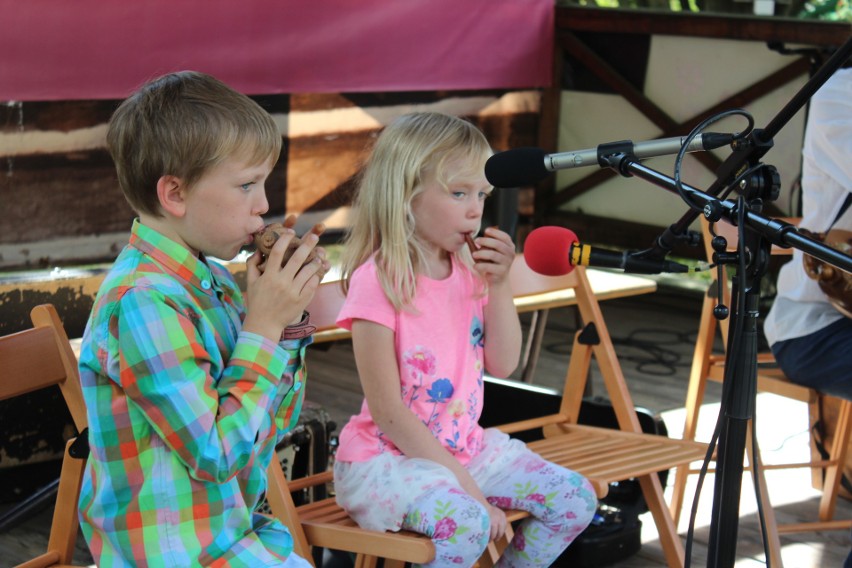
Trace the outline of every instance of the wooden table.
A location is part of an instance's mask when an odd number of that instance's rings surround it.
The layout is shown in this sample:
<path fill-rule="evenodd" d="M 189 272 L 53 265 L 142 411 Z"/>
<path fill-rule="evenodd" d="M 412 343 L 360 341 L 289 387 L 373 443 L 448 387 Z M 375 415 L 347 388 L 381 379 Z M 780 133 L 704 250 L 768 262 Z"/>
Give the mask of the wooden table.
<path fill-rule="evenodd" d="M 515 305 L 518 313 L 534 312 L 531 324 L 531 332 L 527 339 L 522 361 L 523 371 L 522 378 L 523 382 L 532 382 L 548 315 L 550 309 L 575 305 L 577 302 L 574 289 L 567 286 L 568 276 L 549 277 L 535 273 L 524 263 L 523 254 L 518 254 L 513 264 L 510 275 Z M 329 273 L 330 278 L 323 282 L 308 309 L 311 314 L 311 322 L 318 327 L 313 339 L 315 343 L 320 343 L 343 340 L 351 338 L 351 332 L 336 325 L 336 318 L 344 299 L 337 274 Z M 638 276 L 588 268 L 587 273 L 595 298 L 599 301 L 656 292 L 657 285 L 654 280 Z"/>
<path fill-rule="evenodd" d="M 521 380 L 528 383 L 532 382 L 550 309 L 576 305 L 577 301 L 574 288 L 566 286 L 569 276 L 548 277 L 535 273 L 526 265 L 522 254 L 518 254 L 512 267 L 510 275 L 516 309 L 520 313 L 534 312 L 530 326 L 531 331 L 527 339 L 522 360 L 523 371 Z M 313 343 L 323 343 L 351 339 L 351 332 L 336 325 L 336 319 L 345 298 L 339 284 L 339 274 L 334 268 L 327 275 L 308 308 L 312 324 L 317 326 Z M 586 273 L 597 301 L 633 296 L 655 292 L 657 287 L 655 280 L 644 277 L 596 269 L 587 269 Z M 70 340 L 75 350 L 79 350 L 80 337 Z"/>

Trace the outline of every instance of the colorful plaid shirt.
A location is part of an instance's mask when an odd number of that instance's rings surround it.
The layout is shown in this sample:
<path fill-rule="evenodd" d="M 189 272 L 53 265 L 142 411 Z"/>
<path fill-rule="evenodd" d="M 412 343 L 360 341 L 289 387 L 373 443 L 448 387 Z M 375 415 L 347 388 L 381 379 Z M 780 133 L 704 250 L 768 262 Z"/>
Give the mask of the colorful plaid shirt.
<path fill-rule="evenodd" d="M 267 466 L 275 456 L 275 445 L 296 422 L 304 395 L 304 352 L 311 339 L 275 342 L 240 329 L 245 312 L 240 291 L 228 270 L 212 261 L 200 260 L 183 247 L 136 221 L 129 241 L 103 282 L 83 338 L 79 367 L 88 412 L 90 452 L 80 500 L 80 517 L 84 534 L 98 566 L 279 566 L 292 553 L 292 538 L 282 523 L 256 512 L 267 486 Z"/>

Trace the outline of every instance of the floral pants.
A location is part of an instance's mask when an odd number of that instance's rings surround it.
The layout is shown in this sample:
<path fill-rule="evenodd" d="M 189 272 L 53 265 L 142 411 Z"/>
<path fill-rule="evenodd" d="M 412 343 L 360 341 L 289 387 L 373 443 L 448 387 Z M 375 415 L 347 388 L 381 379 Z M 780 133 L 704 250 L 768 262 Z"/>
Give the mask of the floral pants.
<path fill-rule="evenodd" d="M 579 474 L 544 460 L 536 454 L 529 453 L 516 457 L 514 462 L 499 475 L 483 480 L 475 478 L 490 503 L 502 509 L 520 509 L 530 512 L 531 516 L 521 522 L 515 532 L 514 538 L 497 565 L 499 567 L 548 567 L 590 523 L 596 510 L 597 500 L 593 489 L 586 479 Z M 403 528 L 429 536 L 435 545 L 436 559 L 424 567 L 472 566 L 483 553 L 489 541 L 489 517 L 484 507 L 460 488 L 457 484 L 447 479 L 422 491 L 412 503 L 403 521 Z"/>

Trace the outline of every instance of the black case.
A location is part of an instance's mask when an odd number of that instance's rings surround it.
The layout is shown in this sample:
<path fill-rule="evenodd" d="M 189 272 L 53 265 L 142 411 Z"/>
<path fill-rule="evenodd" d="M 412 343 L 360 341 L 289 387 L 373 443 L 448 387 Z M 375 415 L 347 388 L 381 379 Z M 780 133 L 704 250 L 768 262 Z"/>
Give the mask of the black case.
<path fill-rule="evenodd" d="M 277 457 L 287 479 L 292 480 L 326 471 L 330 465 L 330 451 L 332 447 L 332 439 L 336 424 L 330 420 L 328 413 L 321 405 L 305 400 L 295 427 L 283 437 L 276 447 Z M 329 492 L 324 484 L 292 494 L 296 506 L 326 498 Z M 313 561 L 316 566 L 323 566 L 324 550 L 315 546 L 312 551 Z M 271 513 L 267 502 L 260 507 L 263 512 Z"/>
<path fill-rule="evenodd" d="M 637 553 L 641 548 L 641 531 L 642 523 L 638 516 L 630 512 L 603 504 L 599 507 L 594 519 L 589 526 L 554 563 L 553 567 L 568 568 L 599 568 L 620 561 Z"/>
<path fill-rule="evenodd" d="M 327 411 L 321 406 L 306 400 L 303 404 L 296 426 L 282 438 L 276 447 L 277 457 L 287 479 L 291 480 L 326 471 L 329 466 L 330 441 L 336 426 L 329 418 Z M 324 485 L 293 494 L 294 503 L 298 506 L 305 503 L 324 498 L 328 495 Z M 265 511 L 269 512 L 268 505 L 264 505 Z"/>

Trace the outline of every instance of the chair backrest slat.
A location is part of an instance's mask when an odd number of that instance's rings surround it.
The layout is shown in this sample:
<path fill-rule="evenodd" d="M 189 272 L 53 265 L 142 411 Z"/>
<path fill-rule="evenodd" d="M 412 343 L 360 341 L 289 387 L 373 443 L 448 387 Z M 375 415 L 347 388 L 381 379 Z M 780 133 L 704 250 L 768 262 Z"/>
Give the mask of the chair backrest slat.
<path fill-rule="evenodd" d="M 54 385 L 58 385 L 68 377 L 52 329 L 44 327 L 29 329 L 0 338 L 0 401 Z"/>
<path fill-rule="evenodd" d="M 75 355 L 59 317 L 53 305 L 45 304 L 32 308 L 31 317 L 34 327 L 23 331 L 0 337 L 0 400 L 5 400 L 49 387 L 58 386 L 79 433 L 87 427 L 87 420 Z M 77 505 L 82 477 L 86 461 L 69 455 L 68 449 L 73 442 L 69 441 L 66 446 L 58 487 L 46 553 L 23 564 L 22 566 L 69 566 L 72 561 L 78 533 Z"/>

